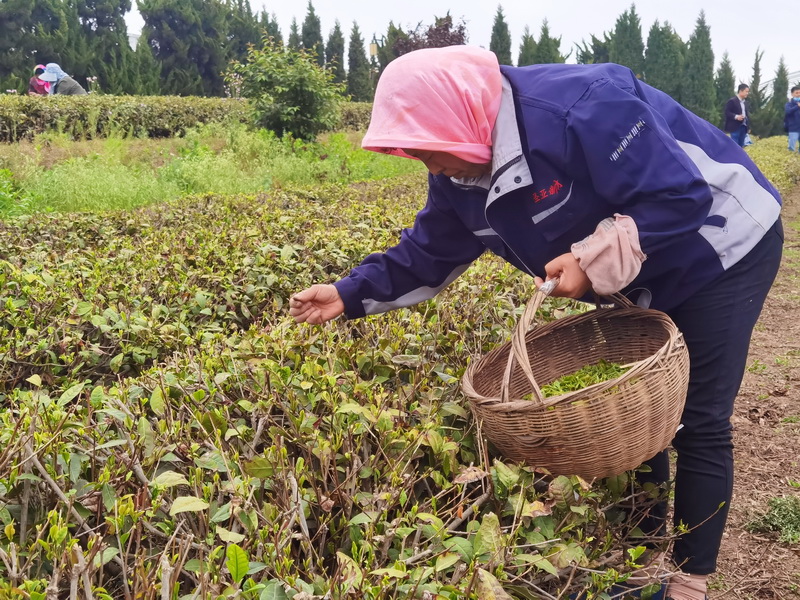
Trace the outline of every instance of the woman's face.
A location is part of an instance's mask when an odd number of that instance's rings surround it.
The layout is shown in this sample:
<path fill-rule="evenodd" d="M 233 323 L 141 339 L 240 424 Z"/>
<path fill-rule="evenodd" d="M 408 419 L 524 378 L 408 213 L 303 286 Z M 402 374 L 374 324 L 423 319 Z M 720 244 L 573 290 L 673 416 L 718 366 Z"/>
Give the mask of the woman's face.
<path fill-rule="evenodd" d="M 446 176 L 459 179 L 479 177 L 491 171 L 491 163 L 480 164 L 476 163 L 472 163 L 448 153 L 436 151 L 406 149 L 402 149 L 405 153 L 420 160 L 433 175 L 443 174 Z"/>

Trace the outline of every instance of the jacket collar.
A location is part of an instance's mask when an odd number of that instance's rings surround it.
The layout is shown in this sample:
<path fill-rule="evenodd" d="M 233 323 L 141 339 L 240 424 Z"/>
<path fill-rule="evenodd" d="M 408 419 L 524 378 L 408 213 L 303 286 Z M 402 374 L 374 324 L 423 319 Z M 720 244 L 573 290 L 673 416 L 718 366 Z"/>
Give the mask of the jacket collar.
<path fill-rule="evenodd" d="M 500 107 L 492 133 L 492 172 L 477 178 L 452 179 L 453 183 L 460 187 L 472 188 L 477 187 L 488 191 L 487 207 L 499 197 L 522 187 L 532 185 L 533 180 L 523 152 L 514 104 L 511 86 L 507 78 L 503 75 L 501 102 Z"/>

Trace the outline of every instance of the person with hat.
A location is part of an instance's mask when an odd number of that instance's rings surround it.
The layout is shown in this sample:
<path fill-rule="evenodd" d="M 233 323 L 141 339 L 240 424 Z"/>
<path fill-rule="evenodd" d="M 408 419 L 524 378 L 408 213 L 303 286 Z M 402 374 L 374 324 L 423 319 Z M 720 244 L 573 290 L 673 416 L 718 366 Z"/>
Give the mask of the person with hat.
<path fill-rule="evenodd" d="M 38 76 L 45 72 L 45 66 L 40 64 L 34 68 L 34 75 L 29 80 L 28 95 L 38 95 L 45 96 L 49 94 L 51 85 L 50 83 L 42 80 Z"/>
<path fill-rule="evenodd" d="M 427 301 L 462 274 L 485 250 L 495 253 L 541 283 L 560 278 L 553 295 L 577 298 L 623 292 L 638 304 L 666 312 L 681 330 L 691 358 L 689 389 L 680 429 L 672 442 L 677 455 L 673 514 L 675 525 L 686 530 L 675 542 L 671 557 L 678 569 L 667 582 L 666 597 L 675 600 L 706 600 L 707 576 L 714 572 L 732 495 L 734 472 L 731 415 L 745 368 L 751 334 L 780 264 L 783 241 L 780 194 L 744 151 L 718 128 L 690 112 L 668 95 L 642 82 L 628 67 L 609 63 L 588 65 L 544 64 L 518 68 L 499 65 L 494 53 L 467 45 L 413 51 L 389 63 L 377 86 L 370 125 L 361 145 L 366 149 L 422 161 L 430 172 L 428 202 L 396 246 L 369 256 L 348 275 L 333 284 L 316 284 L 290 297 L 290 312 L 296 321 L 320 324 L 342 315 L 353 319 Z M 669 456 L 665 450 L 648 461 L 650 472 L 636 474 L 640 481 L 661 485 L 671 477 Z M 639 527 L 645 534 L 658 535 L 666 531 L 667 506 L 661 503 Z"/>
<path fill-rule="evenodd" d="M 51 83 L 50 93 L 64 95 L 86 95 L 87 93 L 85 89 L 65 72 L 61 68 L 57 63 L 48 63 L 45 68 L 43 73 L 39 77 L 42 81 Z"/>

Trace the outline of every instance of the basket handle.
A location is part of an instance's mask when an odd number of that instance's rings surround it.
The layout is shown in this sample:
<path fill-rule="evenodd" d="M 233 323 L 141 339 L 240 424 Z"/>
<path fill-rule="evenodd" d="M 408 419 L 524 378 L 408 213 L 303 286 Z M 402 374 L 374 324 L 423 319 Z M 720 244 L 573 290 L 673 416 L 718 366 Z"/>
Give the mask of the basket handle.
<path fill-rule="evenodd" d="M 545 299 L 553 292 L 560 282 L 560 278 L 556 277 L 547 281 L 539 287 L 527 305 L 520 319 L 517 324 L 511 340 L 511 350 L 501 384 L 501 402 L 508 402 L 511 375 L 515 360 L 526 375 L 533 389 L 533 400 L 542 406 L 545 402 L 544 397 L 531 369 L 525 338 L 528 331 L 534 322 L 536 313 Z M 602 297 L 621 307 L 628 308 L 635 306 L 626 296 L 620 293 Z"/>

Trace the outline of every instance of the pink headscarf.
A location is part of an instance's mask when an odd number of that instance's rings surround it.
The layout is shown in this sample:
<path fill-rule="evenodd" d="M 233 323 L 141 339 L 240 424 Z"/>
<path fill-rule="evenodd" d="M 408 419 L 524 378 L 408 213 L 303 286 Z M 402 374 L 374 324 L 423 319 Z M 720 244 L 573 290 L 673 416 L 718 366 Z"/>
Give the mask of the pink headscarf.
<path fill-rule="evenodd" d="M 388 65 L 380 78 L 376 91 L 370 124 L 362 143 L 364 149 L 407 157 L 402 148 L 446 152 L 473 163 L 488 163 L 491 159 L 491 136 L 500 104 L 502 84 L 498 61 L 494 53 L 475 47 L 461 46 L 417 50 L 399 57 Z"/>

